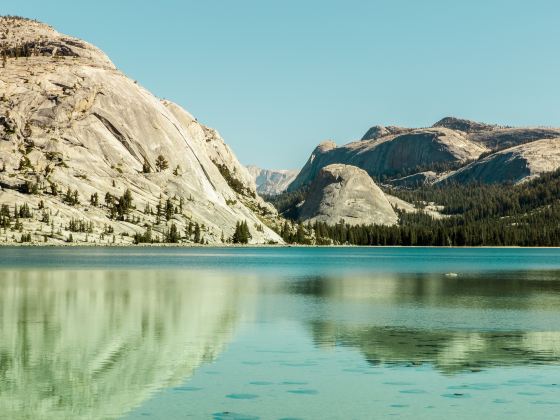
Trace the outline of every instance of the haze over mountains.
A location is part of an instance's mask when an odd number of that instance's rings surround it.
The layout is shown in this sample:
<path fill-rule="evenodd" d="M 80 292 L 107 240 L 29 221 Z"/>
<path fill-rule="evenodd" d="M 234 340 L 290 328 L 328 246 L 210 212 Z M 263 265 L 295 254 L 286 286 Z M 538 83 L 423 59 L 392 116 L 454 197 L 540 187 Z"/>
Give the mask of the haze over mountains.
<path fill-rule="evenodd" d="M 261 195 L 267 196 L 268 195 L 275 195 L 284 191 L 292 182 L 299 172 L 299 170 L 282 170 L 262 169 L 253 165 L 249 165 L 247 168 L 254 179 L 257 187 L 257 192 Z"/>

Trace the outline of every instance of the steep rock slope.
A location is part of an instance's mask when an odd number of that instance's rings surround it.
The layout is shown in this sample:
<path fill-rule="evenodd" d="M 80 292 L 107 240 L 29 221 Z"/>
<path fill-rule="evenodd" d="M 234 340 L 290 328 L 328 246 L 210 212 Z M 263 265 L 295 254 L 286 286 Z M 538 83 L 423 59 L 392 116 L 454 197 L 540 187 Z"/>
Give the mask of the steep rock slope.
<path fill-rule="evenodd" d="M 365 171 L 353 166 L 338 164 L 332 164 L 321 169 L 317 177 L 311 185 L 309 193 L 299 212 L 300 220 L 311 222 L 319 221 L 334 225 L 342 220 L 352 225 L 366 224 L 393 225 L 397 223 L 398 218 L 385 195 Z"/>
<path fill-rule="evenodd" d="M 298 170 L 276 170 L 264 169 L 254 166 L 247 166 L 247 169 L 251 175 L 256 185 L 257 192 L 262 195 L 276 195 L 282 193 L 296 177 L 299 172 Z"/>
<path fill-rule="evenodd" d="M 488 150 L 483 146 L 468 140 L 463 133 L 444 128 L 431 128 L 414 130 L 403 134 L 391 134 L 372 140 L 363 140 L 338 147 L 332 142 L 323 143 L 317 147 L 288 190 L 293 191 L 311 182 L 322 167 L 334 163 L 340 163 L 356 166 L 366 171 L 372 176 L 378 178 L 405 176 L 419 170 L 459 163 L 463 163 L 475 159 Z"/>
<path fill-rule="evenodd" d="M 439 182 L 447 182 L 466 183 L 470 182 L 493 183 L 517 183 L 528 180 L 546 172 L 550 172 L 560 168 L 560 138 L 544 139 L 524 144 L 499 151 L 461 168 L 438 181 Z"/>
<path fill-rule="evenodd" d="M 231 236 L 238 221 L 247 221 L 255 243 L 282 240 L 261 221 L 262 217 L 274 217 L 274 210 L 256 195 L 255 185 L 249 173 L 237 160 L 217 132 L 200 124 L 190 114 L 171 102 L 162 101 L 117 70 L 104 53 L 86 42 L 60 34 L 47 25 L 34 21 L 2 17 L 0 21 L 3 61 L 0 82 L 0 204 L 17 205 L 29 204 L 35 217 L 23 223 L 23 231 L 33 231 L 32 238 L 55 242 L 68 238 L 68 224 L 73 218 L 94 226 L 87 232 L 74 232 L 74 240 L 102 243 L 130 243 L 133 234 L 144 232 L 147 225 L 153 227 L 155 237 L 162 237 L 175 223 L 183 242 L 192 242 L 193 238 L 187 231 L 188 224 L 202 226 L 200 241 L 215 243 Z M 121 220 L 107 218 L 112 203 L 104 203 L 105 196 L 121 197 L 128 188 L 132 192 L 133 206 Z M 169 202 L 174 208 L 165 218 L 153 214 L 155 209 Z M 62 196 L 70 189 L 80 203 L 71 203 Z M 9 233 L 0 236 L 0 241 L 18 240 L 18 235 Z M 48 223 L 35 220 L 40 212 L 48 214 Z M 100 203 L 92 205 L 89 200 L 96 193 Z M 168 165 L 155 165 L 161 155 Z"/>

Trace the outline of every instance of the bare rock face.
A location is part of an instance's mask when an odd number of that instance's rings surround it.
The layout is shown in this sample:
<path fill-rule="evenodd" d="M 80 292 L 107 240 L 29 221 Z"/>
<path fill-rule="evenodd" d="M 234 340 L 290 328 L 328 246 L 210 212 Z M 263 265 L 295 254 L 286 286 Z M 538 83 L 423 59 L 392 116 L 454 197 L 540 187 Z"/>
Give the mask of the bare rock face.
<path fill-rule="evenodd" d="M 361 140 L 337 147 L 332 143 L 325 143 L 316 148 L 303 168 L 286 190 L 295 191 L 309 184 L 317 175 L 322 167 L 335 163 L 353 165 L 365 170 L 371 176 L 399 187 L 407 188 L 442 181 L 457 171 L 457 176 L 453 176 L 453 180 L 459 182 L 463 180 L 486 182 L 508 182 L 541 173 L 525 168 L 525 161 L 531 162 L 533 157 L 526 157 L 507 162 L 503 168 L 494 167 L 495 175 L 487 175 L 481 169 L 487 166 L 488 154 L 543 140 L 560 138 L 560 129 L 543 127 L 510 127 L 488 124 L 452 117 L 445 117 L 429 128 L 407 128 L 376 125 L 369 129 Z M 538 153 L 547 154 L 538 146 L 533 147 L 542 150 Z M 547 167 L 545 165 L 534 163 L 539 167 Z M 502 159 L 504 155 L 494 157 Z M 549 167 L 556 167 L 553 163 Z"/>
<path fill-rule="evenodd" d="M 532 128 L 516 127 L 518 128 L 497 128 L 486 131 L 481 131 L 469 134 L 469 139 L 484 146 L 490 150 L 497 151 L 543 139 L 551 139 L 560 137 L 560 129 L 554 128 L 544 128 L 540 127 Z"/>
<path fill-rule="evenodd" d="M 492 130 L 498 126 L 472 121 L 453 117 L 445 117 L 439 121 L 434 124 L 433 127 L 441 127 L 463 132 L 468 133 L 472 133 L 476 132 Z"/>
<path fill-rule="evenodd" d="M 518 183 L 526 181 L 538 176 L 543 173 L 554 171 L 560 168 L 560 138 L 544 139 L 524 144 L 499 151 L 461 168 L 437 182 L 446 182 L 467 183 L 471 182 L 490 183 Z"/>
<path fill-rule="evenodd" d="M 288 186 L 295 178 L 299 172 L 298 170 L 276 170 L 264 169 L 254 166 L 247 166 L 247 169 L 255 182 L 258 194 L 268 196 L 277 195 L 285 191 Z"/>
<path fill-rule="evenodd" d="M 560 137 L 560 129 L 556 128 L 538 127 L 508 127 L 488 124 L 452 117 L 446 117 L 434 124 L 433 127 L 443 127 L 454 130 L 464 132 L 468 139 L 489 149 L 495 151 L 501 150 L 538 140 Z"/>
<path fill-rule="evenodd" d="M 254 181 L 216 131 L 204 126 L 176 104 L 160 100 L 118 71 L 103 52 L 83 41 L 60 34 L 50 27 L 39 22 L 2 17 L 0 23 L 3 68 L 0 74 L 0 171 L 0 204 L 21 205 L 28 202 L 36 216 L 25 222 L 22 230 L 32 232 L 32 240 L 56 241 L 54 231 L 61 239 L 69 236 L 68 223 L 74 219 L 94 224 L 90 233 L 74 232 L 74 241 L 131 243 L 133 233 L 143 233 L 150 224 L 156 237 L 162 237 L 174 222 L 184 243 L 194 239 L 185 233 L 189 224 L 202 225 L 201 242 L 217 243 L 233 234 L 237 221 L 247 221 L 255 243 L 282 240 L 260 220 L 275 217 L 275 210 L 258 197 Z M 131 190 L 134 209 L 122 220 L 108 219 L 110 205 L 104 202 L 106 194 L 119 198 L 127 189 Z M 153 214 L 158 205 L 171 201 L 174 208 L 171 218 Z M 66 190 L 77 191 L 78 203 L 66 204 L 62 196 Z M 19 233 L 0 235 L 0 241 L 18 240 Z M 160 155 L 168 162 L 164 169 L 155 164 Z M 49 224 L 38 221 L 38 214 L 48 213 Z M 96 193 L 100 203 L 93 205 L 89 200 Z"/>
<path fill-rule="evenodd" d="M 444 128 L 432 128 L 430 129 L 419 129 L 395 135 L 391 134 L 374 140 L 366 140 L 355 142 L 339 147 L 330 147 L 320 146 L 316 148 L 309 160 L 289 187 L 288 191 L 294 191 L 311 182 L 322 167 L 334 163 L 353 165 L 365 170 L 370 175 L 377 178 L 402 176 L 419 169 L 428 169 L 434 166 L 461 163 L 475 159 L 488 150 L 483 146 L 468 140 L 463 133 Z"/>
<path fill-rule="evenodd" d="M 361 140 L 373 140 L 389 135 L 394 135 L 412 131 L 412 129 L 394 126 L 385 126 L 377 125 L 370 128 L 364 135 Z"/>
<path fill-rule="evenodd" d="M 390 203 L 381 190 L 364 170 L 353 166 L 340 164 L 332 164 L 321 169 L 318 175 L 311 185 L 309 194 L 306 200 L 300 208 L 300 221 L 311 222 L 319 221 L 331 224 L 336 224 L 342 220 L 352 225 L 368 224 L 387 225 L 393 225 L 398 222 L 398 218 Z"/>

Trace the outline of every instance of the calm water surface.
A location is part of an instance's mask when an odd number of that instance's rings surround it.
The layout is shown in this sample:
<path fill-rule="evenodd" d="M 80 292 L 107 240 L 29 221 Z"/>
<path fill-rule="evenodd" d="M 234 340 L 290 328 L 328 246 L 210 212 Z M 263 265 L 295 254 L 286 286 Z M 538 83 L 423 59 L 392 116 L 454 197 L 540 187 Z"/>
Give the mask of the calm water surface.
<path fill-rule="evenodd" d="M 116 248 L 0 248 L 0 418 L 13 419 L 148 419 L 367 419 L 393 416 L 413 419 L 483 418 L 556 419 L 560 410 L 560 250 L 544 249 L 249 248 L 243 249 Z"/>

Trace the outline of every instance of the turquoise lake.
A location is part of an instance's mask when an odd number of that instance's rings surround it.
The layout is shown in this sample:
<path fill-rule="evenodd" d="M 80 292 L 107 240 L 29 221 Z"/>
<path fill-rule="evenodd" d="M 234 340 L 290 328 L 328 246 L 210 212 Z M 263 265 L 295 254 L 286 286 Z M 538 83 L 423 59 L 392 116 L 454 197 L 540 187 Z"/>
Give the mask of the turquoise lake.
<path fill-rule="evenodd" d="M 560 249 L 323 248 L 4 248 L 0 248 L 0 418 L 13 419 L 370 419 L 391 417 L 417 419 L 557 419 L 560 412 Z"/>

